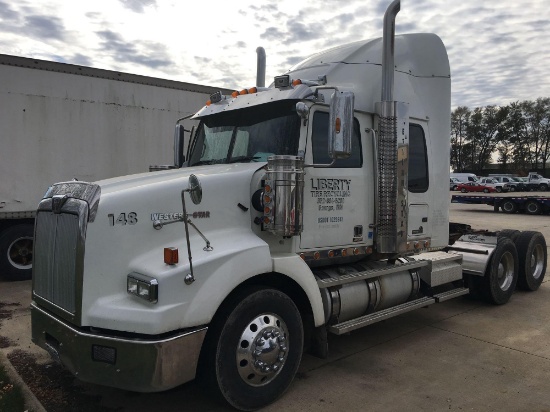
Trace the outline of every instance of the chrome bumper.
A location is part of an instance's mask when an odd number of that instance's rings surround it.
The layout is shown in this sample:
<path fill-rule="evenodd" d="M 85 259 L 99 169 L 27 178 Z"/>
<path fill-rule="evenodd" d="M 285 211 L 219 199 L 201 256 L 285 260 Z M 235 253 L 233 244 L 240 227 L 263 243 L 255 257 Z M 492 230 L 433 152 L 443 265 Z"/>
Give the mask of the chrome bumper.
<path fill-rule="evenodd" d="M 31 306 L 32 338 L 33 342 L 46 350 L 72 373 L 82 381 L 139 392 L 154 392 L 167 390 L 194 379 L 201 347 L 208 327 L 203 327 L 157 339 L 115 337 L 84 332 L 64 322 L 40 308 L 33 302 Z"/>

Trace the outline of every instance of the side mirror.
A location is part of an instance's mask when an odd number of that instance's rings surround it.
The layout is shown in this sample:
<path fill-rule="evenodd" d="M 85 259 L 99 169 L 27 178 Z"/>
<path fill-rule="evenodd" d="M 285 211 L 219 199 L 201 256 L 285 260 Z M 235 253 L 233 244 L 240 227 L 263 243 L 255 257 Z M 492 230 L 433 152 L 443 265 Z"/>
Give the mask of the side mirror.
<path fill-rule="evenodd" d="M 185 161 L 184 148 L 184 132 L 185 132 L 183 124 L 177 124 L 175 128 L 174 141 L 174 164 L 176 168 L 181 168 Z"/>
<path fill-rule="evenodd" d="M 341 159 L 348 158 L 351 154 L 351 140 L 353 131 L 354 109 L 354 94 L 351 92 L 345 92 L 335 91 L 331 98 L 329 121 L 329 146 L 328 151 L 332 159 Z"/>

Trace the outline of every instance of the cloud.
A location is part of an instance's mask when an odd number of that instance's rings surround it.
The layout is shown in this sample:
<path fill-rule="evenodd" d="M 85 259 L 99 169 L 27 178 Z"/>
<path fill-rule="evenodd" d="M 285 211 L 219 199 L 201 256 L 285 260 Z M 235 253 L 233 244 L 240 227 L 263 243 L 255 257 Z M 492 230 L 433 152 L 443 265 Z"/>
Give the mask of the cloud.
<path fill-rule="evenodd" d="M 156 0 L 119 0 L 120 2 L 124 7 L 129 9 L 137 13 L 142 13 L 144 12 L 146 7 L 152 6 L 156 6 Z"/>
<path fill-rule="evenodd" d="M 106 52 L 112 54 L 114 60 L 119 63 L 130 62 L 151 68 L 156 69 L 170 66 L 174 64 L 168 53 L 164 44 L 149 42 L 138 41 L 126 42 L 118 33 L 107 30 L 96 32 L 101 41 L 101 49 Z"/>
<path fill-rule="evenodd" d="M 46 40 L 51 39 L 60 40 L 64 40 L 64 28 L 62 20 L 57 17 L 51 16 L 43 16 L 36 15 L 32 16 L 25 17 L 25 23 L 23 29 L 27 33 L 34 37 Z"/>

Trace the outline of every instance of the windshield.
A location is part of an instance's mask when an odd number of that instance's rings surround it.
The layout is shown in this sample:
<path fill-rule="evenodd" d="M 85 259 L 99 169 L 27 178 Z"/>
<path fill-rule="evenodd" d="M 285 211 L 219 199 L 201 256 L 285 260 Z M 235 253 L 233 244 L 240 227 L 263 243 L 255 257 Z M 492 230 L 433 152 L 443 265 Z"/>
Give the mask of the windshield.
<path fill-rule="evenodd" d="M 297 155 L 300 127 L 300 119 L 295 110 L 296 100 L 286 100 L 254 107 L 217 114 L 203 118 L 198 129 L 194 140 L 189 160 L 189 166 L 204 164 L 210 164 L 244 162 L 266 162 L 269 155 Z"/>

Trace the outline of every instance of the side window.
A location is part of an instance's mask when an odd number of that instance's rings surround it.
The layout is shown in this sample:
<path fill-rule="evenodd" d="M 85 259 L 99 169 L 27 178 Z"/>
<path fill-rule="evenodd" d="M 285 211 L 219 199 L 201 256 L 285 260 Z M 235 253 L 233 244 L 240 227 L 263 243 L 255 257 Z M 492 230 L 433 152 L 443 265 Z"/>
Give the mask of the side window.
<path fill-rule="evenodd" d="M 423 129 L 420 125 L 410 124 L 409 129 L 409 156 L 408 179 L 408 191 L 415 193 L 422 193 L 427 191 L 429 186 L 428 163 L 425 137 Z"/>
<path fill-rule="evenodd" d="M 315 112 L 313 117 L 312 132 L 313 163 L 317 164 L 330 164 L 332 161 L 328 153 L 328 133 L 329 113 L 325 112 Z M 359 122 L 355 118 L 354 123 L 352 141 L 352 153 L 350 157 L 346 159 L 338 159 L 332 167 L 345 168 L 358 168 L 362 166 L 362 154 L 360 138 L 360 131 Z"/>

